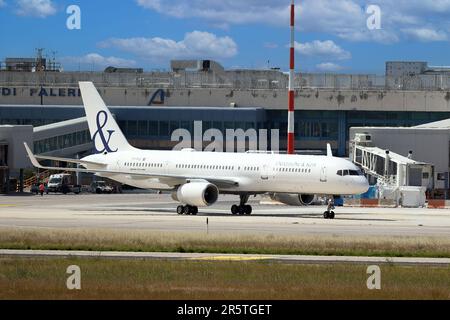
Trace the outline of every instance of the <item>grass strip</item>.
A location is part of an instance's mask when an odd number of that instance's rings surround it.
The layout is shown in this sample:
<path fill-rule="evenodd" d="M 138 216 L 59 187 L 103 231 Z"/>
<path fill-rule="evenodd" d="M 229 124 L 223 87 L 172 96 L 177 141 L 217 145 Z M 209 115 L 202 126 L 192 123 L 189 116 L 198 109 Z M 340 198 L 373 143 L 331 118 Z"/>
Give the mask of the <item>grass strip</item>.
<path fill-rule="evenodd" d="M 406 267 L 385 265 L 381 266 L 381 290 L 368 290 L 366 283 L 369 276 L 364 265 L 314 265 L 282 264 L 270 262 L 220 262 L 141 260 L 78 259 L 77 258 L 59 259 L 38 259 L 0 258 L 0 299 L 234 299 L 419 299 L 450 299 L 450 269 L 441 267 Z M 67 277 L 66 270 L 68 266 L 76 264 L 81 268 L 81 290 L 68 290 L 66 286 Z"/>
<path fill-rule="evenodd" d="M 257 235 L 208 234 L 192 233 L 170 233 L 132 230 L 84 229 L 52 229 L 0 228 L 0 249 L 67 250 L 108 251 L 159 252 L 223 253 L 238 254 L 277 254 L 300 255 L 329 255 L 362 256 L 407 257 L 450 257 L 450 237 L 395 237 L 361 236 L 305 235 L 293 236 Z"/>

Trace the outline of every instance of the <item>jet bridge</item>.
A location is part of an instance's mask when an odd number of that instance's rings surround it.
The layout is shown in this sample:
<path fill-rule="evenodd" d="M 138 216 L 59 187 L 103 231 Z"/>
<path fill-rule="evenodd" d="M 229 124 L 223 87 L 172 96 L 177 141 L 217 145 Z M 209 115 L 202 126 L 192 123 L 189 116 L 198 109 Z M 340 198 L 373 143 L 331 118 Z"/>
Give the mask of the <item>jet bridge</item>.
<path fill-rule="evenodd" d="M 406 186 L 423 187 L 429 190 L 434 188 L 433 176 L 434 166 L 430 164 L 413 160 L 411 151 L 407 157 L 406 157 L 388 150 L 385 150 L 374 146 L 370 134 L 358 133 L 353 141 L 350 142 L 350 157 L 354 163 L 363 168 L 368 176 L 372 185 L 375 184 L 393 187 L 402 187 Z"/>

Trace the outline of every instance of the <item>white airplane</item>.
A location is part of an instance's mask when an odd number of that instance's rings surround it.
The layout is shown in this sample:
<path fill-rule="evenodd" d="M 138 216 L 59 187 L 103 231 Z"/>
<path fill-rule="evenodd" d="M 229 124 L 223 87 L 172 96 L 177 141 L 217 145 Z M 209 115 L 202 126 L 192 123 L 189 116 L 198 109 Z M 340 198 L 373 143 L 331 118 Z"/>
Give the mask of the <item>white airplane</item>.
<path fill-rule="evenodd" d="M 198 208 L 213 205 L 218 199 L 220 193 L 240 195 L 240 203 L 231 207 L 232 214 L 251 214 L 252 207 L 246 204 L 251 195 L 270 193 L 284 203 L 289 203 L 308 204 L 313 201 L 315 195 L 345 195 L 360 194 L 366 192 L 369 186 L 367 180 L 360 170 L 350 161 L 332 156 L 329 144 L 327 156 L 287 155 L 281 154 L 200 152 L 189 149 L 174 151 L 140 150 L 129 144 L 92 82 L 79 82 L 90 132 L 97 153 L 78 160 L 38 155 L 34 156 L 29 147 L 24 142 L 29 158 L 34 166 L 43 169 L 73 171 L 91 173 L 139 188 L 172 191 L 172 198 L 181 203 L 177 208 L 177 214 L 197 214 Z M 85 168 L 72 168 L 50 167 L 41 165 L 37 159 L 61 161 L 80 165 Z M 325 211 L 324 218 L 334 218 L 334 212 Z"/>

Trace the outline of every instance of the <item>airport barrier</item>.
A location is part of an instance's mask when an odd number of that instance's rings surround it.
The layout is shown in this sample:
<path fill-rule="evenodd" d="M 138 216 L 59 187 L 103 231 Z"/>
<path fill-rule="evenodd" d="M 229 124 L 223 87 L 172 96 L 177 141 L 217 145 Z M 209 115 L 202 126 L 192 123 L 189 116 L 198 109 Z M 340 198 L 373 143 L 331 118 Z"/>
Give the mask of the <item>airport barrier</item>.
<path fill-rule="evenodd" d="M 379 200 L 377 199 L 367 199 L 363 198 L 361 199 L 360 200 L 360 206 L 363 207 L 378 207 L 379 205 Z"/>
<path fill-rule="evenodd" d="M 344 206 L 370 207 L 398 207 L 394 199 L 344 199 Z M 427 208 L 434 209 L 443 209 L 450 208 L 450 200 L 436 199 L 429 199 L 427 203 Z"/>
<path fill-rule="evenodd" d="M 429 198 L 427 207 L 429 208 L 436 209 L 445 209 L 446 207 L 449 208 L 450 206 L 450 201 L 447 201 L 443 199 L 430 199 Z"/>
<path fill-rule="evenodd" d="M 399 207 L 394 199 L 369 199 L 347 198 L 343 198 L 343 207 L 377 207 L 392 208 Z M 426 207 L 432 209 L 443 209 L 450 208 L 450 200 L 432 199 L 428 199 Z M 281 203 L 273 200 L 269 198 L 264 198 L 260 200 L 260 204 L 277 205 L 284 205 Z"/>
<path fill-rule="evenodd" d="M 395 200 L 391 199 L 369 199 L 363 198 L 361 199 L 345 199 L 344 202 L 344 206 L 369 207 L 397 207 Z"/>

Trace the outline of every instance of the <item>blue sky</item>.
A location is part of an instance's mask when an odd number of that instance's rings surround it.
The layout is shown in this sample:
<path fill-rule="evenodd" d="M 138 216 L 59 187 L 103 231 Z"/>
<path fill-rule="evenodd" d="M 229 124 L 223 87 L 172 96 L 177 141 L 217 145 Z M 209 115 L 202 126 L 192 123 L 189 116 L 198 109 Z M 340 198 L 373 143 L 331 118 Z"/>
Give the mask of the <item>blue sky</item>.
<path fill-rule="evenodd" d="M 16 56 L 34 56 L 36 47 L 45 48 L 47 53 L 57 50 L 57 57 L 63 64 L 65 70 L 101 70 L 108 65 L 142 67 L 146 70 L 168 69 L 170 59 L 214 59 L 220 62 L 227 68 L 267 68 L 269 60 L 270 67 L 279 67 L 284 70 L 288 69 L 289 22 L 289 0 L 123 0 L 117 1 L 93 0 L 0 0 L 0 58 Z M 384 73 L 384 62 L 388 60 L 419 60 L 428 61 L 430 65 L 450 65 L 450 0 L 399 0 L 395 1 L 327 0 L 296 0 L 297 7 L 296 54 L 296 68 L 307 72 Z M 69 5 L 78 5 L 81 10 L 81 30 L 69 30 L 66 26 L 67 15 L 66 10 Z M 372 15 L 365 10 L 373 4 L 380 8 L 380 29 L 369 30 L 366 22 Z"/>

